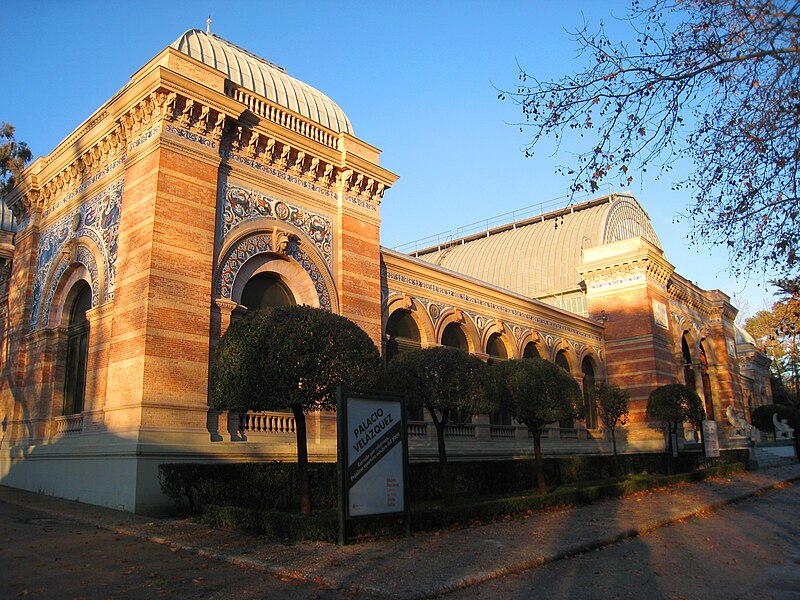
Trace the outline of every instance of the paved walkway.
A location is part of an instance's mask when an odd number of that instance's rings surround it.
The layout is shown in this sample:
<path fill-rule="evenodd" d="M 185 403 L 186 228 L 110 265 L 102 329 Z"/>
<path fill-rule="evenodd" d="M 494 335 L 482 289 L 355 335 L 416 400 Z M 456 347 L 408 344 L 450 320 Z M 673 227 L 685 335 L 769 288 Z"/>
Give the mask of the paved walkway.
<path fill-rule="evenodd" d="M 757 494 L 800 478 L 800 463 L 758 471 L 747 472 L 575 508 L 535 513 L 523 518 L 435 533 L 416 534 L 409 538 L 386 539 L 341 547 L 325 543 L 278 544 L 240 533 L 210 529 L 185 520 L 158 520 L 22 491 L 0 486 L 0 501 L 24 506 L 114 531 L 287 577 L 323 582 L 332 587 L 357 589 L 366 594 L 391 598 L 425 598 L 584 552 L 673 523 Z"/>

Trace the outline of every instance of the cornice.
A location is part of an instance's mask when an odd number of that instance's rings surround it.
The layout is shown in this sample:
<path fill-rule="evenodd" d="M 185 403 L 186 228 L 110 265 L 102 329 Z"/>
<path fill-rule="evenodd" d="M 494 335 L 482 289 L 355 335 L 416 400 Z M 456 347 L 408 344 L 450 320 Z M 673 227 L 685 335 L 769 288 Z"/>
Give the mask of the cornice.
<path fill-rule="evenodd" d="M 670 277 L 674 271 L 674 266 L 665 259 L 662 252 L 651 243 L 643 238 L 634 238 L 598 247 L 587 252 L 584 262 L 578 266 L 578 271 L 584 281 L 588 292 L 602 292 L 607 288 L 615 288 L 622 286 L 650 283 L 666 290 Z"/>

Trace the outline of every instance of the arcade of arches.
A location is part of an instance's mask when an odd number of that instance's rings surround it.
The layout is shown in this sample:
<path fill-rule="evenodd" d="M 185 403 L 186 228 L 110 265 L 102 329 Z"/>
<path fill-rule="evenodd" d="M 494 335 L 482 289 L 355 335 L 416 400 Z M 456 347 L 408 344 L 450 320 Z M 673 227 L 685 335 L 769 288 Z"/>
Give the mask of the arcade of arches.
<path fill-rule="evenodd" d="M 661 426 L 645 419 L 646 397 L 656 386 L 681 381 L 702 394 L 709 417 L 717 420 L 722 448 L 744 447 L 747 443 L 725 419 L 731 412 L 746 419 L 750 408 L 770 401 L 768 361 L 734 324 L 737 311 L 723 291 L 702 289 L 681 276 L 668 259 L 641 203 L 629 193 L 614 194 L 431 246 L 397 251 L 380 246 L 381 206 L 398 176 L 380 164 L 380 150 L 356 136 L 353 124 L 332 98 L 221 37 L 190 29 L 136 72 L 122 94 L 114 95 L 48 155 L 34 161 L 5 200 L 16 221 L 0 223 L 0 417 L 5 425 L 0 447 L 0 483 L 145 513 L 171 504 L 158 487 L 158 465 L 179 456 L 188 461 L 292 460 L 296 455 L 292 416 L 281 413 L 224 414 L 209 409 L 209 364 L 219 338 L 239 314 L 264 307 L 303 304 L 342 314 L 365 330 L 387 359 L 414 349 L 441 345 L 461 349 L 489 362 L 539 356 L 564 368 L 584 389 L 586 420 L 552 425 L 543 443 L 546 454 L 611 453 L 610 439 L 600 424 L 590 391 L 593 382 L 609 381 L 629 390 L 632 418 L 617 438 L 620 452 L 662 451 L 667 444 Z M 449 430 L 448 453 L 455 459 L 524 457 L 533 452 L 526 429 L 500 413 L 478 416 Z M 335 417 L 318 413 L 307 421 L 310 460 L 335 460 Z M 410 460 L 434 460 L 437 454 L 435 433 L 419 414 L 410 429 Z M 56 109 L 43 119 L 59 119 Z"/>

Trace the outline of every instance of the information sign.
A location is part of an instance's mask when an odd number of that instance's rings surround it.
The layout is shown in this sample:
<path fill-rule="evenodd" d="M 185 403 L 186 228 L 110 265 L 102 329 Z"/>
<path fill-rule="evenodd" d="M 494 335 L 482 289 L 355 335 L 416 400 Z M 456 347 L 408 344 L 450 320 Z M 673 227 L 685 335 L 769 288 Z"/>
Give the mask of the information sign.
<path fill-rule="evenodd" d="M 717 423 L 713 420 L 702 420 L 702 431 L 706 458 L 720 457 L 720 450 L 717 429 Z"/>
<path fill-rule="evenodd" d="M 344 530 L 346 519 L 378 515 L 407 514 L 406 479 L 407 449 L 403 397 L 391 394 L 354 394 L 341 391 L 339 396 L 338 409 L 338 448 L 340 487 L 340 519 Z"/>

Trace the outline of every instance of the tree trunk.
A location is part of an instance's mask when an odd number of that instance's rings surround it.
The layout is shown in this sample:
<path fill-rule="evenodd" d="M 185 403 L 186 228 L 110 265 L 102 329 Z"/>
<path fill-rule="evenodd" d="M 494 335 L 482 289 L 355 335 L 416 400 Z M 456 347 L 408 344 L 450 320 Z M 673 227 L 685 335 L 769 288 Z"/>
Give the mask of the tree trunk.
<path fill-rule="evenodd" d="M 448 506 L 452 505 L 454 498 L 453 484 L 450 478 L 447 459 L 445 440 L 445 429 L 446 421 L 434 419 L 434 423 L 437 434 L 437 441 L 440 471 L 441 485 L 444 503 Z"/>
<path fill-rule="evenodd" d="M 621 475 L 619 461 L 617 451 L 617 447 L 615 433 L 615 429 L 610 429 L 611 436 L 612 440 L 613 462 L 614 468 L 614 474 L 617 478 Z"/>
<path fill-rule="evenodd" d="M 673 426 L 671 422 L 668 422 L 667 429 L 668 437 L 667 460 L 667 474 L 671 476 L 674 472 L 673 461 L 673 428 L 676 433 L 677 431 L 677 424 Z"/>
<path fill-rule="evenodd" d="M 547 489 L 545 480 L 543 458 L 541 448 L 541 438 L 542 430 L 539 428 L 531 430 L 533 434 L 535 462 L 538 488 L 539 493 L 544 497 L 547 493 Z"/>
<path fill-rule="evenodd" d="M 301 407 L 293 404 L 292 411 L 295 418 L 297 446 L 297 478 L 299 505 L 299 512 L 303 515 L 312 515 L 312 510 L 310 484 L 308 474 L 308 462 L 307 439 L 305 415 Z"/>

